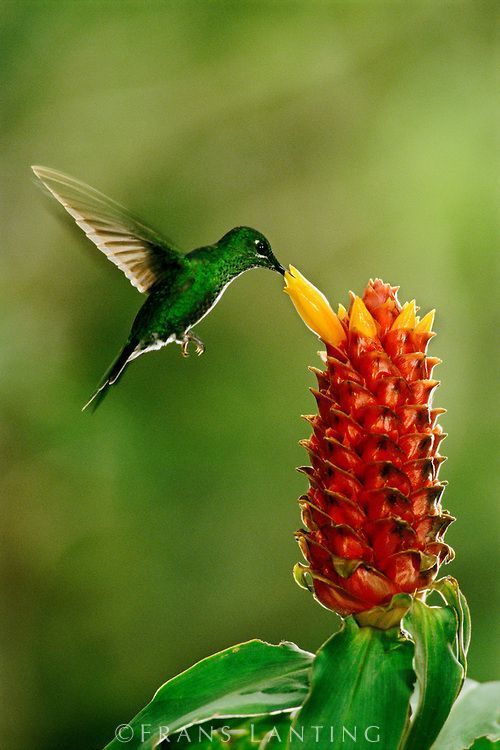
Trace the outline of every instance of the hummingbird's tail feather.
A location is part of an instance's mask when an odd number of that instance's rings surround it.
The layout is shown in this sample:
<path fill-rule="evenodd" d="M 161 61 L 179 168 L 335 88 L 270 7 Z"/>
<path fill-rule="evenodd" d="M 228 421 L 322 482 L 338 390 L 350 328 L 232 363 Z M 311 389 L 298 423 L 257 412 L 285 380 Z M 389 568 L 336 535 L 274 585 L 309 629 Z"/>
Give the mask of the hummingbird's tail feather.
<path fill-rule="evenodd" d="M 125 370 L 128 364 L 133 357 L 137 345 L 136 342 L 128 342 L 121 351 L 118 356 L 104 375 L 97 389 L 93 394 L 87 403 L 83 406 L 82 411 L 89 409 L 94 412 L 107 394 L 109 388 L 117 382 Z"/>

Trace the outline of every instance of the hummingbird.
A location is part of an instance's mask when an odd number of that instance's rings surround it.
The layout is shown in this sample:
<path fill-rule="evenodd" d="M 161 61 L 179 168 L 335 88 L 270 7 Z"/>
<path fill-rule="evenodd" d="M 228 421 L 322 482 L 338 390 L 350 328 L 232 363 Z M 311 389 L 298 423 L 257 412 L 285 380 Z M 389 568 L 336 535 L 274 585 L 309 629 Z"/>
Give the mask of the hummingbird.
<path fill-rule="evenodd" d="M 277 260 L 266 237 L 258 231 L 246 226 L 235 227 L 213 244 L 197 248 L 185 254 L 117 203 L 103 194 L 71 176 L 43 166 L 32 166 L 32 170 L 42 183 L 74 219 L 87 236 L 125 275 L 138 291 L 147 295 L 132 324 L 129 336 L 124 346 L 105 374 L 83 410 L 90 406 L 94 411 L 112 386 L 118 382 L 130 362 L 147 352 L 159 349 L 171 343 L 180 345 L 182 354 L 187 357 L 190 344 L 194 344 L 198 355 L 205 351 L 205 346 L 193 329 L 215 306 L 230 283 L 244 272 L 254 268 L 266 268 L 284 275 L 285 269 Z"/>

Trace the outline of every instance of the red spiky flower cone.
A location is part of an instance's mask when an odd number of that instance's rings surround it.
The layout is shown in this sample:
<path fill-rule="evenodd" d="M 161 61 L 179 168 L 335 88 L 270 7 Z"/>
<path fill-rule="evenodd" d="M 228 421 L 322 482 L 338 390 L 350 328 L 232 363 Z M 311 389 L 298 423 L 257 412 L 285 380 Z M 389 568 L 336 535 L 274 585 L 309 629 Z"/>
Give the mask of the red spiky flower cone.
<path fill-rule="evenodd" d="M 323 295 L 293 268 L 287 275 L 287 291 L 308 326 L 323 339 L 327 351 L 321 354 L 325 369 L 311 368 L 318 380 L 318 388 L 312 390 L 317 402 L 318 414 L 306 418 L 314 429 L 310 439 L 303 441 L 312 465 L 301 469 L 309 477 L 309 491 L 299 499 L 305 528 L 297 531 L 297 539 L 308 565 L 299 565 L 295 572 L 298 583 L 307 584 L 321 604 L 343 616 L 360 613 L 390 602 L 395 593 L 415 594 L 429 587 L 441 564 L 452 559 L 452 549 L 442 541 L 445 530 L 454 519 L 440 506 L 444 485 L 437 477 L 443 459 L 438 450 L 444 435 L 436 420 L 444 410 L 432 407 L 432 397 L 438 382 L 432 378 L 433 367 L 440 362 L 426 353 L 432 335 L 433 311 L 419 321 L 414 302 L 401 306 L 397 298 L 397 289 L 377 279 L 369 282 L 361 299 L 353 295 L 349 313 L 341 305 L 336 316 Z"/>

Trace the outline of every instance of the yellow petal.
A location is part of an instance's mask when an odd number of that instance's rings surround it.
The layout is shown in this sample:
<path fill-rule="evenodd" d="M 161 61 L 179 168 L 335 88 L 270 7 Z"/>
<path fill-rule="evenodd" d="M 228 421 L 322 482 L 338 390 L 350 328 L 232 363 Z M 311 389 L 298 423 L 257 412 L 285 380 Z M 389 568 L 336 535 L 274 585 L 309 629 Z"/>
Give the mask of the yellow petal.
<path fill-rule="evenodd" d="M 333 311 L 325 296 L 313 285 L 294 267 L 290 265 L 290 270 L 285 272 L 285 282 L 286 286 L 284 290 L 290 297 L 297 311 L 303 320 L 307 327 L 327 343 L 337 346 L 345 340 L 346 334 L 337 316 Z"/>
<path fill-rule="evenodd" d="M 377 327 L 375 321 L 362 300 L 359 296 L 354 296 L 352 306 L 350 311 L 349 326 L 349 330 L 354 330 L 368 337 L 373 338 L 377 338 Z"/>
<path fill-rule="evenodd" d="M 340 303 L 339 302 L 338 308 L 337 315 L 340 320 L 343 321 L 348 317 L 348 314 L 346 308 Z"/>
<path fill-rule="evenodd" d="M 391 327 L 391 330 L 401 329 L 410 330 L 414 330 L 416 323 L 416 314 L 415 299 L 410 302 L 405 304 L 397 317 L 394 321 Z"/>
<path fill-rule="evenodd" d="M 415 327 L 415 332 L 421 333 L 424 332 L 432 332 L 432 328 L 434 321 L 435 314 L 435 310 L 431 310 L 431 311 L 427 313 Z"/>

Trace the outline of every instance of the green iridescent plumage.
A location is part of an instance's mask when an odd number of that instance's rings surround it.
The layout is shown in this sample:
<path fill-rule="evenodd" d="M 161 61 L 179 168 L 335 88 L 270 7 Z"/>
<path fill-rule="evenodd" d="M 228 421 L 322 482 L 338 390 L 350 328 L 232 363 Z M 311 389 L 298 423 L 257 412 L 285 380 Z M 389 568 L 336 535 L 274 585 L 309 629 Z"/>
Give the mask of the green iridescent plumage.
<path fill-rule="evenodd" d="M 129 362 L 146 352 L 174 342 L 181 345 L 183 354 L 187 356 L 189 343 L 193 342 L 199 355 L 204 351 L 204 344 L 191 330 L 215 305 L 231 281 L 249 269 L 261 267 L 284 273 L 284 269 L 275 257 L 268 241 L 261 233 L 248 227 L 233 228 L 215 244 L 196 249 L 185 255 L 159 235 L 130 214 L 121 206 L 94 189 L 69 176 L 51 169 L 37 166 L 32 169 L 45 186 L 73 217 L 89 238 L 127 277 L 138 290 L 149 295 L 134 320 L 128 340 L 87 405 L 96 408 L 108 390 L 122 375 Z"/>

